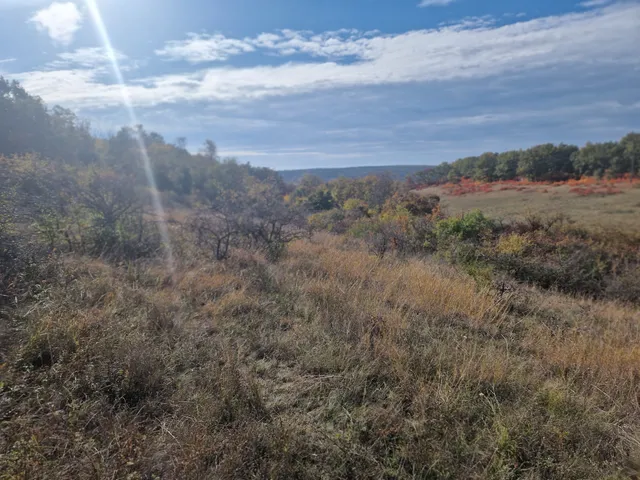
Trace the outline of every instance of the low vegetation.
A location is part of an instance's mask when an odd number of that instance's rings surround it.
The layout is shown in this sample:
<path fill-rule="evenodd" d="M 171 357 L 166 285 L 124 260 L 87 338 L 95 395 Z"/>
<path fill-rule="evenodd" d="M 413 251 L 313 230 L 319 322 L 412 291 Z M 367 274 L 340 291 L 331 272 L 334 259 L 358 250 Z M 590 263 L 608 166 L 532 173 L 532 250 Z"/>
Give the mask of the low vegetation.
<path fill-rule="evenodd" d="M 529 213 L 503 218 L 480 210 L 446 211 L 446 190 L 414 192 L 414 185 L 384 175 L 329 181 L 309 176 L 293 187 L 272 171 L 219 158 L 212 141 L 197 156 L 141 129 L 124 129 L 110 140 L 93 139 L 98 162 L 47 154 L 47 149 L 6 152 L 0 162 L 0 479 L 53 478 L 222 478 L 345 478 L 626 479 L 640 475 L 640 266 L 640 239 L 632 228 L 613 233 L 584 227 L 564 215 Z M 166 213 L 157 210 L 131 139 L 148 146 Z M 459 199 L 522 192 L 499 191 L 451 196 Z M 24 101 L 16 84 L 4 102 Z M 598 198 L 626 198 L 638 189 L 627 185 L 622 193 Z M 597 198 L 566 193 L 583 202 Z"/>

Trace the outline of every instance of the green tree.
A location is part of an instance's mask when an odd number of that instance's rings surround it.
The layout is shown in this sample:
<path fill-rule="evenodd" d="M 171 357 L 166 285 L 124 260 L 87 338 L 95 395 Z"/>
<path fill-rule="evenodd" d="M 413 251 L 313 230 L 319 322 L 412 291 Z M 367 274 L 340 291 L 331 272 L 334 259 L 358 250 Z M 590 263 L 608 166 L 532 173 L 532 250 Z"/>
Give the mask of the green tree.
<path fill-rule="evenodd" d="M 334 200 L 332 195 L 330 191 L 321 189 L 318 189 L 309 196 L 306 199 L 305 203 L 311 211 L 317 212 L 321 211 L 330 210 L 334 208 Z"/>
<path fill-rule="evenodd" d="M 429 169 L 424 170 L 415 174 L 412 179 L 413 183 L 420 185 L 428 185 L 444 183 L 448 180 L 448 175 L 452 168 L 450 164 L 445 161 L 437 166 Z"/>
<path fill-rule="evenodd" d="M 480 157 L 473 156 L 471 157 L 467 157 L 456 160 L 453 164 L 458 173 L 460 177 L 469 178 L 473 178 L 476 170 L 476 165 Z"/>
<path fill-rule="evenodd" d="M 498 156 L 494 153 L 488 152 L 480 156 L 475 163 L 474 173 L 472 178 L 477 181 L 490 182 L 496 179 L 496 174 L 495 174 Z"/>
<path fill-rule="evenodd" d="M 574 166 L 572 160 L 572 156 L 579 150 L 576 146 L 561 144 L 557 146 L 550 143 L 536 146 L 522 152 L 518 166 L 517 174 L 532 181 L 560 180 L 568 178 L 573 172 Z"/>
<path fill-rule="evenodd" d="M 40 98 L 30 95 L 16 81 L 10 82 L 0 76 L 0 154 L 9 155 L 20 155 L 28 153 L 35 153 L 61 162 L 77 164 L 88 164 L 96 161 L 95 141 L 90 133 L 90 126 L 88 122 L 79 120 L 73 112 L 58 106 L 49 111 Z"/>
<path fill-rule="evenodd" d="M 193 188 L 193 180 L 191 172 L 188 167 L 183 167 L 181 171 L 180 179 L 179 180 L 180 192 L 185 195 L 191 195 Z"/>
<path fill-rule="evenodd" d="M 640 133 L 630 133 L 621 139 L 620 143 L 624 150 L 624 158 L 628 161 L 629 169 L 628 171 L 633 175 L 637 175 L 640 170 Z"/>
<path fill-rule="evenodd" d="M 624 173 L 628 170 L 623 153 L 624 148 L 616 142 L 598 143 L 588 143 L 572 155 L 572 161 L 575 172 L 580 176 L 602 176 L 606 171 L 615 170 L 615 174 Z"/>
<path fill-rule="evenodd" d="M 204 143 L 201 153 L 204 157 L 208 159 L 209 161 L 214 163 L 218 161 L 218 156 L 217 145 L 211 140 L 207 139 Z"/>
<path fill-rule="evenodd" d="M 517 174 L 519 159 L 520 161 L 521 151 L 507 151 L 498 155 L 495 172 L 496 177 L 501 180 L 512 180 L 516 178 Z"/>

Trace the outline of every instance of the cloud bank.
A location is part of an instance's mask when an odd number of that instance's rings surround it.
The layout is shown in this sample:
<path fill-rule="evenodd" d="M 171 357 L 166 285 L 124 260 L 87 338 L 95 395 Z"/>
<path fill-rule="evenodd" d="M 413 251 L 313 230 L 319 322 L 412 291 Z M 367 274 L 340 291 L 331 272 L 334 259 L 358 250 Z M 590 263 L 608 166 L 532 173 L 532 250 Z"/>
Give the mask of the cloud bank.
<path fill-rule="evenodd" d="M 287 30 L 240 39 L 228 38 L 221 35 L 189 35 L 184 39 L 169 42 L 156 52 L 159 58 L 184 61 L 192 64 L 220 61 L 236 55 L 261 53 L 281 58 L 284 63 L 249 67 L 209 66 L 194 71 L 192 67 L 184 72 L 137 78 L 129 82 L 130 93 L 135 106 L 150 106 L 166 103 L 197 101 L 243 101 L 274 96 L 281 96 L 340 88 L 481 79 L 580 66 L 602 69 L 624 66 L 635 68 L 640 67 L 636 46 L 640 44 L 640 4 L 626 3 L 589 11 L 534 19 L 500 26 L 486 22 L 464 22 L 435 29 L 411 31 L 395 35 L 345 30 L 317 34 Z M 42 96 L 46 101 L 81 108 L 93 108 L 118 105 L 121 99 L 119 87 L 104 80 L 103 72 L 88 60 L 73 65 L 60 63 L 58 68 L 14 74 L 29 91 Z M 87 52 L 75 51 L 77 58 L 87 57 Z M 296 61 L 289 61 L 293 54 Z"/>

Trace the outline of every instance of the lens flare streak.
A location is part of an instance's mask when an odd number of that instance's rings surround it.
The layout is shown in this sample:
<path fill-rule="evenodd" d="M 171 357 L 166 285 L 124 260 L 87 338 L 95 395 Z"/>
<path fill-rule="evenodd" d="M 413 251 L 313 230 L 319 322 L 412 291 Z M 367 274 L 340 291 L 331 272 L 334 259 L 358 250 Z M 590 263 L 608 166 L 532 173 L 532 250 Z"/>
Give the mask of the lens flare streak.
<path fill-rule="evenodd" d="M 131 124 L 135 127 L 139 124 L 131 99 L 128 88 L 126 84 L 118 61 L 96 0 L 84 0 L 89 11 L 98 34 L 109 59 L 116 80 L 120 87 L 123 103 L 128 113 Z M 143 163 L 146 176 L 151 192 L 153 208 L 159 219 L 158 226 L 161 237 L 167 248 L 167 260 L 168 268 L 173 279 L 175 271 L 175 267 L 168 229 L 165 218 L 165 213 L 157 187 L 150 159 L 142 136 L 138 130 L 134 128 L 134 133 L 140 152 Z"/>

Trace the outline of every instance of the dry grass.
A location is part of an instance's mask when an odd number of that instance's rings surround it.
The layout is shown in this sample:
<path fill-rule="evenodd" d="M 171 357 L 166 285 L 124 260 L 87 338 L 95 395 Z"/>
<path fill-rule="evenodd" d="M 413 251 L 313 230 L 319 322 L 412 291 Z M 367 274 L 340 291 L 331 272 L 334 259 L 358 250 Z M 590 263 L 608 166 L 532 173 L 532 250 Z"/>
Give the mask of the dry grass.
<path fill-rule="evenodd" d="M 0 478 L 284 478 L 527 478 L 631 478 L 640 428 L 640 311 L 617 304 L 582 300 L 524 289 L 502 296 L 488 290 L 479 290 L 470 279 L 441 264 L 422 260 L 378 259 L 336 237 L 323 236 L 293 244 L 286 258 L 274 265 L 255 255 L 237 251 L 229 261 L 210 265 L 194 259 L 180 266 L 175 283 L 168 282 L 160 264 L 116 267 L 70 259 L 56 285 L 16 314 L 22 333 L 14 338 L 12 357 L 2 369 L 3 384 L 0 402 Z"/>
<path fill-rule="evenodd" d="M 571 192 L 571 185 L 533 185 L 522 187 L 522 190 L 500 190 L 499 185 L 488 193 L 474 193 L 458 196 L 448 194 L 446 190 L 440 187 L 431 187 L 420 191 L 424 194 L 436 194 L 441 196 L 443 204 L 452 214 L 477 209 L 495 217 L 506 218 L 518 218 L 529 212 L 549 214 L 560 213 L 567 215 L 576 221 L 589 227 L 598 227 L 611 229 L 640 231 L 640 189 L 638 183 L 632 187 L 626 184 L 616 186 L 622 193 L 615 195 L 599 195 L 581 196 Z"/>

